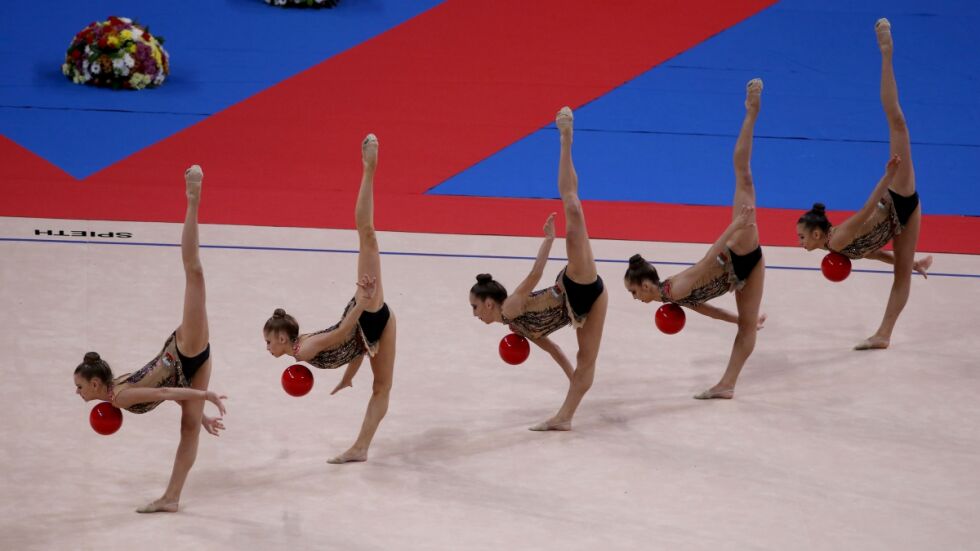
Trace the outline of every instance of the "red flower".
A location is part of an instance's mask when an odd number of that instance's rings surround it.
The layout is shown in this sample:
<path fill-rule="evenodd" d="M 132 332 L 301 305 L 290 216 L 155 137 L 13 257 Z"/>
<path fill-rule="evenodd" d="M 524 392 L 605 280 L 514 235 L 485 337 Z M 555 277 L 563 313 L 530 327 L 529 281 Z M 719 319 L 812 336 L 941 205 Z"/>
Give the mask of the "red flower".
<path fill-rule="evenodd" d="M 108 49 L 108 45 L 107 38 L 104 36 L 98 40 L 98 46 L 102 49 Z"/>
<path fill-rule="evenodd" d="M 72 50 L 70 55 L 72 59 L 76 60 L 80 58 L 81 57 L 81 53 L 79 50 L 75 49 L 76 50 Z"/>

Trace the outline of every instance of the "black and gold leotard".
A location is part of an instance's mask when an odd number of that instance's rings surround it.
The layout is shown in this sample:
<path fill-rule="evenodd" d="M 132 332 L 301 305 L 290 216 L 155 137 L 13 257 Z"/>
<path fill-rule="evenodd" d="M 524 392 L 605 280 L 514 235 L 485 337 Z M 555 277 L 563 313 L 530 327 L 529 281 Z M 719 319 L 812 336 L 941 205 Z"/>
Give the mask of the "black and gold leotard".
<path fill-rule="evenodd" d="M 513 319 L 503 318 L 503 323 L 508 325 L 516 333 L 530 339 L 540 338 L 548 335 L 563 327 L 571 324 L 565 294 L 558 285 L 532 292 L 527 301 L 524 312 Z"/>
<path fill-rule="evenodd" d="M 913 211 L 918 205 L 918 193 L 908 197 L 901 196 L 889 189 L 877 204 L 876 212 L 862 227 L 857 236 L 847 245 L 837 252 L 852 259 L 860 259 L 882 248 L 897 235 L 901 233 Z M 897 209 L 897 202 L 902 202 L 902 213 Z M 830 228 L 831 237 L 836 228 Z"/>
<path fill-rule="evenodd" d="M 566 276 L 566 270 L 562 269 L 556 278 L 556 285 L 533 292 L 528 299 L 523 313 L 512 319 L 502 317 L 503 323 L 509 325 L 514 332 L 531 339 L 544 337 L 567 325 L 579 328 L 584 326 L 592 306 L 604 290 L 604 283 L 599 275 L 593 283 L 579 285 Z"/>
<path fill-rule="evenodd" d="M 691 292 L 687 296 L 674 299 L 671 294 L 671 277 L 661 281 L 658 285 L 663 302 L 674 303 L 683 306 L 694 307 L 729 292 L 734 292 L 740 290 L 762 256 L 761 246 L 746 255 L 737 255 L 729 249 L 719 254 L 716 258 L 716 262 L 700 281 L 696 283 Z"/>
<path fill-rule="evenodd" d="M 378 352 L 381 336 L 390 316 L 390 310 L 385 302 L 377 312 L 361 312 L 358 321 L 341 344 L 333 348 L 321 351 L 307 362 L 315 367 L 323 369 L 334 369 L 347 364 L 365 353 L 372 357 Z M 340 322 L 324 330 L 309 334 L 311 336 L 325 333 L 336 330 L 350 311 L 355 305 L 355 299 L 352 298 L 345 308 Z M 298 352 L 298 343 L 294 348 L 294 354 Z"/>
<path fill-rule="evenodd" d="M 206 347 L 204 351 L 192 358 L 185 357 L 177 347 L 176 331 L 167 340 L 159 354 L 151 360 L 142 368 L 134 372 L 122 375 L 114 380 L 110 392 L 110 401 L 128 388 L 159 388 L 163 387 L 184 388 L 189 387 L 194 375 L 198 368 L 206 362 L 210 354 L 210 344 Z M 154 401 L 135 404 L 124 409 L 133 413 L 140 414 L 148 412 L 157 407 L 163 401 Z"/>

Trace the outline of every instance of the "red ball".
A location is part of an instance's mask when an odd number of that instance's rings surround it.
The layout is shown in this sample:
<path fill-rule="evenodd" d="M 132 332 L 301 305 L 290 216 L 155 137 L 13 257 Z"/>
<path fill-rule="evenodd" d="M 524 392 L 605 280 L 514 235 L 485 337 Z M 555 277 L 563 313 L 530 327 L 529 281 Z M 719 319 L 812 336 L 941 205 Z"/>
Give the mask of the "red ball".
<path fill-rule="evenodd" d="M 294 364 L 284 370 L 281 380 L 282 385 L 287 394 L 296 397 L 304 396 L 312 389 L 314 381 L 312 372 L 306 366 L 299 364 Z"/>
<path fill-rule="evenodd" d="M 123 417 L 120 409 L 115 407 L 109 402 L 101 402 L 93 407 L 90 413 L 90 424 L 95 431 L 102 435 L 110 435 L 116 432 L 121 426 L 123 421 Z"/>
<path fill-rule="evenodd" d="M 666 303 L 658 308 L 655 317 L 655 323 L 659 330 L 666 334 L 675 334 L 682 330 L 685 324 L 686 319 L 686 315 L 682 307 L 673 303 Z"/>
<path fill-rule="evenodd" d="M 836 252 L 829 252 L 823 259 L 821 265 L 821 270 L 824 276 L 829 280 L 834 282 L 838 282 L 842 281 L 848 277 L 851 271 L 851 261 L 848 257 Z"/>
<path fill-rule="evenodd" d="M 513 365 L 521 364 L 529 357 L 530 351 L 530 346 L 528 340 L 524 337 L 515 333 L 511 333 L 502 338 L 499 345 L 499 353 L 502 359 L 507 363 Z"/>

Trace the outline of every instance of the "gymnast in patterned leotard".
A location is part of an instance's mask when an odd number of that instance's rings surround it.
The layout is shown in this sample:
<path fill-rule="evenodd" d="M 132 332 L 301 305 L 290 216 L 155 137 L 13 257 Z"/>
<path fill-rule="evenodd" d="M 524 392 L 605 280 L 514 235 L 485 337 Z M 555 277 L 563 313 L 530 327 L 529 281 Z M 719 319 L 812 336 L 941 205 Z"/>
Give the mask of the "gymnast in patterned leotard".
<path fill-rule="evenodd" d="M 638 253 L 631 258 L 624 279 L 625 286 L 635 299 L 648 303 L 654 301 L 674 303 L 710 317 L 737 324 L 738 330 L 727 367 L 720 381 L 712 387 L 694 396 L 695 399 L 732 398 L 739 374 L 754 349 L 757 331 L 765 323 L 765 315 L 760 312 L 763 291 L 765 264 L 755 221 L 755 191 L 750 165 L 754 127 L 760 108 L 763 82 L 755 78 L 746 85 L 745 115 L 733 156 L 735 176 L 734 214 L 731 224 L 701 260 L 691 267 L 660 282 L 658 272 Z M 738 314 L 706 303 L 728 292 L 734 292 Z"/>
<path fill-rule="evenodd" d="M 608 302 L 608 295 L 598 274 L 586 228 L 583 210 L 577 193 L 578 181 L 571 158 L 573 135 L 573 113 L 566 106 L 557 113 L 556 120 L 561 142 L 558 184 L 566 218 L 566 250 L 569 263 L 559 274 L 554 287 L 533 291 L 542 276 L 554 238 L 554 212 L 549 216 L 544 227 L 545 238 L 530 273 L 511 295 L 488 274 L 480 274 L 468 295 L 474 315 L 486 323 L 504 323 L 514 332 L 524 336 L 551 356 L 564 371 L 570 382 L 566 398 L 558 412 L 547 420 L 531 427 L 530 430 L 569 430 L 577 407 L 592 384 Z M 549 339 L 548 335 L 567 325 L 573 326 L 578 334 L 579 349 L 574 367 L 559 346 Z"/>
<path fill-rule="evenodd" d="M 166 399 L 178 402 L 182 410 L 180 440 L 169 484 L 162 497 L 136 510 L 143 513 L 177 511 L 183 486 L 196 457 L 201 426 L 215 436 L 224 428 L 222 417 L 225 412 L 222 400 L 226 397 L 208 390 L 211 369 L 209 337 L 205 298 L 205 283 L 199 252 L 198 225 L 197 219 L 203 176 L 200 166 L 194 165 L 185 171 L 187 206 L 181 241 L 181 251 L 185 276 L 185 290 L 182 323 L 166 340 L 160 352 L 141 369 L 114 378 L 110 366 L 96 352 L 88 352 L 74 374 L 76 392 L 86 401 L 97 399 L 111 402 L 115 406 L 136 414 L 150 412 Z M 205 401 L 213 403 L 218 409 L 221 416 L 212 418 L 203 414 Z"/>
<path fill-rule="evenodd" d="M 332 464 L 366 461 L 373 437 L 387 411 L 394 370 L 396 319 L 384 300 L 381 276 L 380 252 L 374 225 L 373 212 L 373 185 L 378 159 L 378 139 L 370 133 L 361 143 L 363 173 L 355 209 L 355 221 L 359 237 L 358 274 L 358 290 L 356 296 L 347 303 L 340 321 L 325 330 L 300 335 L 297 321 L 281 309 L 276 309 L 263 328 L 267 349 L 275 357 L 287 355 L 321 369 L 334 369 L 346 365 L 346 370 L 331 394 L 350 386 L 365 356 L 369 357 L 374 377 L 372 393 L 361 429 L 355 442 L 347 451 L 328 460 Z"/>
<path fill-rule="evenodd" d="M 797 221 L 797 232 L 801 246 L 808 251 L 820 249 L 838 252 L 852 259 L 868 258 L 894 265 L 894 279 L 883 319 L 873 335 L 853 347 L 857 350 L 888 348 L 895 325 L 909 297 L 912 271 L 917 271 L 925 277 L 932 263 L 932 257 L 914 258 L 921 221 L 921 210 L 912 161 L 909 131 L 900 105 L 892 61 L 893 43 L 890 24 L 887 19 L 880 19 L 875 26 L 882 61 L 880 95 L 889 128 L 890 157 L 884 174 L 860 210 L 839 225 L 832 227 L 822 203 L 817 203 Z M 893 244 L 893 253 L 882 250 L 891 240 Z"/>

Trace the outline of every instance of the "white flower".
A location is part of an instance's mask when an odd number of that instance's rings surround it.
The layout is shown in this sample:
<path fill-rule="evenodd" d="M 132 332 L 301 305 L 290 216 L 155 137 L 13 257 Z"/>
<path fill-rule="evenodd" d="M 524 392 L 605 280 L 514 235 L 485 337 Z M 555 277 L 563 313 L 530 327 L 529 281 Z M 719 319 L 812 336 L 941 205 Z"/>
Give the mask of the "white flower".
<path fill-rule="evenodd" d="M 129 68 L 126 64 L 124 59 L 119 58 L 112 60 L 113 67 L 115 73 L 121 76 L 127 76 L 129 73 Z"/>
<path fill-rule="evenodd" d="M 131 68 L 135 65 L 135 61 L 133 57 L 128 53 L 126 53 L 122 58 L 126 66 L 126 67 Z"/>

